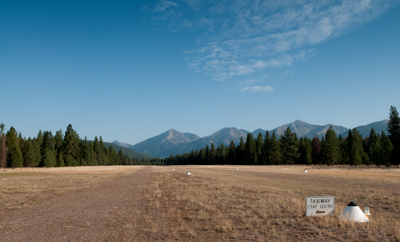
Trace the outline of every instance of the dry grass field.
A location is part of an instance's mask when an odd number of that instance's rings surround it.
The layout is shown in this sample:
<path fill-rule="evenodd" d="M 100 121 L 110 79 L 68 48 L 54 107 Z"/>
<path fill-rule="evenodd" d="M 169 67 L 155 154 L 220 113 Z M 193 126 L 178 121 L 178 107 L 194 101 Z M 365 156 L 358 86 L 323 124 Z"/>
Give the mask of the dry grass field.
<path fill-rule="evenodd" d="M 146 193 L 147 199 L 146 232 L 150 238 L 163 240 L 222 241 L 232 240 L 273 241 L 400 241 L 400 169 L 326 168 L 314 169 L 310 167 L 292 166 L 257 166 L 239 167 L 238 171 L 235 166 L 213 166 L 208 168 L 204 166 L 189 166 L 161 169 L 153 169 L 151 181 Z M 305 218 L 305 196 L 335 196 L 335 216 Z M 338 219 L 339 215 L 350 201 L 355 201 L 363 211 L 364 206 L 369 206 L 372 215 L 369 223 L 346 222 Z M 194 175 L 186 176 L 186 171 L 191 171 Z M 308 169 L 308 173 L 301 172 L 304 168 Z"/>
<path fill-rule="evenodd" d="M 138 166 L 98 166 L 96 167 L 74 167 L 52 168 L 26 168 L 4 169 L 0 169 L 0 215 L 4 214 L 7 210 L 25 207 L 45 201 L 49 199 L 103 183 L 141 168 Z"/>
<path fill-rule="evenodd" d="M 135 229 L 135 241 L 152 241 L 156 240 L 177 241 L 318 241 L 400 241 L 400 169 L 370 168 L 283 166 L 238 166 L 209 166 L 171 166 L 169 167 L 152 167 L 150 176 L 140 195 L 140 205 L 136 205 L 140 217 Z M 142 167 L 82 167 L 41 169 L 35 168 L 0 170 L 0 217 L 6 218 L 8 213 L 29 208 L 49 199 L 61 198 L 86 188 L 103 186 L 120 177 L 131 174 Z M 304 217 L 306 196 L 335 196 L 335 215 L 310 218 Z M 339 220 L 338 216 L 350 201 L 356 202 L 362 210 L 368 205 L 372 214 L 368 223 L 356 223 Z M 114 236 L 110 241 L 132 241 L 122 236 Z M 116 231 L 126 225 L 113 223 Z M 191 176 L 186 175 L 187 171 L 193 172 Z M 306 168 L 309 173 L 301 173 Z"/>

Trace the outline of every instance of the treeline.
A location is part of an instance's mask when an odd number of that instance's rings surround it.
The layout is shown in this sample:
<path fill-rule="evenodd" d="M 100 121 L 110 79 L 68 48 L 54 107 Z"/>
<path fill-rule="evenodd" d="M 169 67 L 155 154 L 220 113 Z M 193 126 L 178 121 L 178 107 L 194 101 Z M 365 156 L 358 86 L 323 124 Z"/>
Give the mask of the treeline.
<path fill-rule="evenodd" d="M 64 134 L 61 130 L 57 131 L 54 137 L 51 131 L 39 131 L 37 137 L 27 139 L 22 137 L 21 133 L 17 134 L 16 128 L 12 127 L 5 135 L 4 130 L 4 124 L 1 124 L 0 143 L 0 167 L 46 167 L 81 166 L 112 165 L 126 165 L 148 163 L 151 161 L 135 159 L 127 156 L 120 149 L 118 153 L 111 145 L 107 149 L 104 144 L 101 135 L 99 140 L 96 135 L 93 141 L 88 141 L 86 137 L 84 139 L 80 139 L 76 131 L 73 129 L 71 124 L 68 126 Z"/>
<path fill-rule="evenodd" d="M 246 141 L 242 138 L 237 146 L 232 140 L 227 147 L 223 143 L 215 147 L 214 143 L 202 149 L 179 155 L 171 156 L 164 160 L 165 164 L 173 165 L 184 164 L 201 164 L 205 165 L 222 164 L 255 165 L 308 164 L 324 164 L 329 165 L 348 164 L 354 166 L 365 164 L 366 165 L 388 166 L 389 167 L 393 165 L 398 166 L 400 158 L 400 122 L 399 115 L 395 107 L 390 107 L 390 114 L 388 126 L 388 136 L 383 132 L 379 134 L 372 128 L 369 137 L 363 138 L 356 129 L 349 130 L 347 137 L 337 137 L 335 131 L 330 127 L 326 134 L 321 140 L 316 136 L 311 140 L 307 138 L 299 138 L 288 127 L 278 140 L 274 131 L 271 136 L 267 130 L 263 140 L 263 136 L 260 132 L 255 139 L 251 133 L 247 134 Z"/>
<path fill-rule="evenodd" d="M 357 165 L 398 166 L 400 162 L 400 119 L 396 108 L 391 105 L 388 127 L 388 136 L 383 132 L 379 134 L 372 128 L 369 137 L 363 138 L 356 129 L 349 130 L 347 137 L 337 137 L 335 131 L 330 127 L 326 134 L 321 140 L 316 136 L 311 140 L 305 137 L 299 138 L 288 127 L 279 139 L 273 131 L 271 135 L 267 130 L 264 137 L 260 132 L 255 139 L 250 132 L 244 141 L 243 136 L 237 146 L 232 140 L 228 147 L 222 143 L 216 147 L 214 143 L 201 149 L 180 155 L 172 155 L 168 158 L 142 159 L 129 157 L 121 151 L 117 152 L 112 145 L 106 148 L 101 136 L 89 142 L 86 137 L 82 140 L 70 124 L 63 135 L 61 129 L 54 135 L 49 131 L 39 131 L 37 137 L 26 139 L 12 127 L 4 134 L 4 124 L 1 123 L 0 142 L 0 167 L 45 167 L 113 165 L 172 165 L 195 164 L 203 165 L 224 164 L 253 165 L 313 164 L 320 164 L 333 165 L 342 164 Z"/>

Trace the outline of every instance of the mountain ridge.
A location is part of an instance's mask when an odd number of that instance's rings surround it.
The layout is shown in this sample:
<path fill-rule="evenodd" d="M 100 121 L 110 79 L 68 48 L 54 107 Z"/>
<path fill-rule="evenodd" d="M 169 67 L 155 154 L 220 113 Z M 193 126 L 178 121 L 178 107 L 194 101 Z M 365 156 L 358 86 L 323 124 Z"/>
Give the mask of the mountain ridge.
<path fill-rule="evenodd" d="M 192 133 L 182 133 L 174 129 L 172 129 L 126 148 L 129 148 L 142 153 L 149 154 L 162 158 L 177 154 L 188 153 L 193 150 L 198 150 L 214 143 L 216 147 L 222 143 L 227 147 L 232 140 L 236 144 L 238 144 L 242 136 L 245 142 L 248 133 L 252 133 L 253 137 L 256 139 L 259 133 L 261 132 L 264 138 L 267 131 L 260 128 L 252 132 L 234 127 L 227 128 L 223 128 L 209 135 L 202 138 Z M 300 120 L 295 120 L 294 122 L 285 124 L 268 131 L 271 135 L 274 131 L 278 139 L 288 127 L 296 134 L 298 138 L 305 137 L 311 139 L 315 136 L 321 137 L 325 135 L 330 126 L 331 126 L 338 136 L 346 137 L 349 129 L 342 126 L 330 124 L 322 125 L 318 125 L 310 124 Z M 368 137 L 372 127 L 378 133 L 384 132 L 387 133 L 387 120 L 383 120 L 364 125 L 356 127 L 356 128 L 363 137 Z M 130 145 L 125 143 L 114 141 L 126 145 Z"/>

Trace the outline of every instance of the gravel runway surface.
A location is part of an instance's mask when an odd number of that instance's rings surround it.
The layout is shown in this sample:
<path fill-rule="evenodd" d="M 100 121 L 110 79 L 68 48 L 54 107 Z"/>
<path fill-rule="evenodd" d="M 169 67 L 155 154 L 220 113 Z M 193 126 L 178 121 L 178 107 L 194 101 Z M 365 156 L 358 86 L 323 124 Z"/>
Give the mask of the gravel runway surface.
<path fill-rule="evenodd" d="M 8 213 L 6 217 L 0 217 L 0 241 L 137 241 L 141 241 L 145 238 L 140 238 L 139 230 L 140 226 L 141 216 L 145 209 L 142 200 L 142 191 L 150 176 L 151 168 L 145 168 L 140 170 L 95 187 L 85 189 L 75 193 L 52 199 L 44 203 L 26 208 L 15 210 Z"/>

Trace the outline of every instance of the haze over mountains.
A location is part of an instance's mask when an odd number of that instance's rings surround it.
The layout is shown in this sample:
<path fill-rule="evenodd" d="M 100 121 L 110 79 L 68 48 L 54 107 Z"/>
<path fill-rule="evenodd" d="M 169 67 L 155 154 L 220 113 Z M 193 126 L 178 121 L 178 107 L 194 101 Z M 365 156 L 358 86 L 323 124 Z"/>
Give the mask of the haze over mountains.
<path fill-rule="evenodd" d="M 153 137 L 134 145 L 127 144 L 117 141 L 112 142 L 113 144 L 132 149 L 139 152 L 153 155 L 162 158 L 178 154 L 187 153 L 193 150 L 198 150 L 214 143 L 216 146 L 222 143 L 227 146 L 233 140 L 237 144 L 239 143 L 242 136 L 245 142 L 249 131 L 232 127 L 233 128 L 224 128 L 208 136 L 202 138 L 194 134 L 188 133 L 182 133 L 176 130 L 172 129 L 161 134 Z M 341 126 L 331 124 L 323 125 L 314 125 L 298 120 L 294 122 L 283 125 L 269 131 L 271 135 L 274 130 L 278 138 L 288 127 L 296 134 L 298 138 L 305 137 L 311 139 L 315 136 L 321 137 L 325 135 L 330 125 L 339 136 L 346 137 L 348 133 L 348 128 Z M 383 131 L 387 134 L 387 124 L 388 120 L 383 120 L 366 125 L 355 127 L 363 137 L 368 137 L 372 127 L 379 134 Z M 260 131 L 264 138 L 267 130 L 258 129 L 252 132 L 254 138 L 257 138 Z"/>

